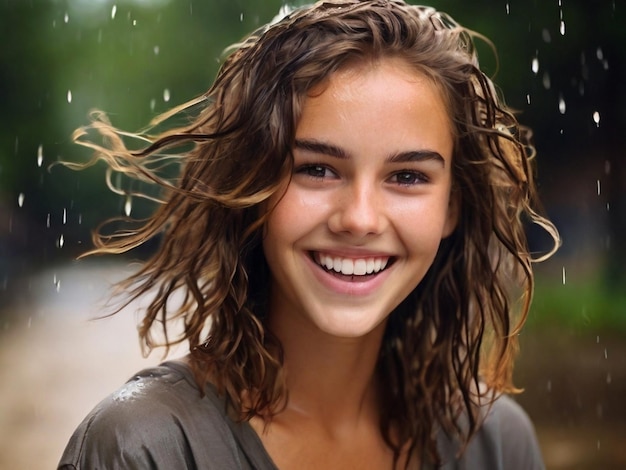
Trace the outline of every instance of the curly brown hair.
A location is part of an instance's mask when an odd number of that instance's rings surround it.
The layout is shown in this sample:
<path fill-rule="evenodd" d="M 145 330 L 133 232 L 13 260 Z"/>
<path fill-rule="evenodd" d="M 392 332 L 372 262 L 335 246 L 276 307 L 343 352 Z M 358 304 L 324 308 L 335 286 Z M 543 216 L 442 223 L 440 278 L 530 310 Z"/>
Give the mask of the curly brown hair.
<path fill-rule="evenodd" d="M 275 23 L 259 29 L 231 49 L 211 88 L 203 95 L 155 119 L 153 126 L 193 109 L 200 108 L 192 122 L 152 136 L 150 129 L 135 135 L 116 130 L 102 113 L 95 113 L 92 125 L 76 132 L 76 141 L 96 150 L 86 166 L 103 159 L 108 165 L 108 179 L 115 171 L 162 187 L 161 204 L 152 216 L 125 230 L 106 234 L 102 227 L 94 233 L 95 253 L 123 253 L 160 236 L 160 249 L 119 287 L 131 300 L 150 293 L 139 334 L 148 350 L 159 344 L 152 332 L 161 327 L 166 347 L 188 340 L 192 366 L 200 385 L 212 380 L 241 419 L 275 414 L 287 400 L 281 344 L 266 326 L 269 274 L 261 244 L 262 228 L 270 211 L 268 200 L 291 174 L 295 133 L 306 92 L 349 63 L 392 56 L 400 58 L 431 79 L 442 93 L 452 122 L 455 141 L 453 156 L 453 197 L 458 203 L 459 221 L 454 233 L 443 241 L 433 264 L 418 287 L 390 314 L 379 357 L 378 372 L 383 388 L 381 433 L 397 457 L 406 444 L 416 453 L 437 458 L 435 429 L 469 438 L 480 425 L 476 405 L 480 380 L 493 392 L 513 391 L 512 368 L 517 346 L 516 335 L 527 317 L 534 283 L 523 223 L 530 221 L 544 228 L 559 246 L 559 236 L 554 226 L 538 213 L 532 163 L 534 153 L 529 134 L 499 97 L 492 82 L 480 69 L 473 40 L 481 36 L 457 24 L 448 16 L 427 7 L 409 5 L 400 0 L 335 0 L 297 9 Z M 168 335 L 168 321 L 180 318 L 185 330 L 177 336 Z M 164 177 L 163 167 L 172 162 L 181 167 L 177 178 Z M 130 150 L 129 137 L 148 141 L 140 150 Z M 91 128 L 104 138 L 103 145 L 86 136 Z M 459 426 L 459 412 L 467 414 L 469 427 Z"/>

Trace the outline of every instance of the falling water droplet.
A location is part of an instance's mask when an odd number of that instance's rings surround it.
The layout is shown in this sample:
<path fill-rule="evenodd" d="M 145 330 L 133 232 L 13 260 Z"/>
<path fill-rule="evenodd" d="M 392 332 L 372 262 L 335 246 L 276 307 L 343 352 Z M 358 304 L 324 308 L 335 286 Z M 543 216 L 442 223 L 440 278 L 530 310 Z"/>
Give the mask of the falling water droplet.
<path fill-rule="evenodd" d="M 61 248 L 64 246 L 64 236 L 62 235 L 60 235 L 58 242 L 58 247 Z"/>
<path fill-rule="evenodd" d="M 67 24 L 69 21 L 69 14 L 66 12 L 64 15 L 64 22 Z"/>
<path fill-rule="evenodd" d="M 549 90 L 551 86 L 551 81 L 550 76 L 548 72 L 543 73 L 543 77 L 542 81 L 543 85 L 546 90 Z"/>
<path fill-rule="evenodd" d="M 607 384 L 611 384 L 612 380 L 611 374 L 609 373 L 607 373 L 606 382 Z"/>
<path fill-rule="evenodd" d="M 527 104 L 530 105 L 531 103 L 531 95 L 529 94 L 526 95 Z"/>
<path fill-rule="evenodd" d="M 63 209 L 62 218 L 62 224 L 65 225 L 67 221 L 67 209 L 65 208 Z"/>
<path fill-rule="evenodd" d="M 601 192 L 601 185 L 600 180 L 597 180 L 597 195 L 600 196 Z"/>
<path fill-rule="evenodd" d="M 71 90 L 68 90 L 67 95 L 67 102 L 70 103 L 72 102 L 72 94 Z"/>
<path fill-rule="evenodd" d="M 23 205 L 25 197 L 24 193 L 19 193 L 18 198 L 18 205 L 20 208 L 24 206 Z"/>
<path fill-rule="evenodd" d="M 562 268 L 562 284 L 565 285 L 566 283 L 566 270 L 564 266 Z"/>
<path fill-rule="evenodd" d="M 506 4 L 506 13 L 507 15 L 510 14 L 510 5 L 508 1 Z"/>
<path fill-rule="evenodd" d="M 111 11 L 111 19 L 115 19 L 117 11 L 117 5 L 114 4 Z"/>
<path fill-rule="evenodd" d="M 242 12 L 239 17 L 240 22 L 243 22 L 244 18 L 244 13 Z"/>
<path fill-rule="evenodd" d="M 605 360 L 608 359 L 608 352 L 606 347 L 604 350 L 604 356 Z"/>
<path fill-rule="evenodd" d="M 81 225 L 82 223 L 82 214 L 79 214 L 78 217 L 78 224 Z"/>
<path fill-rule="evenodd" d="M 170 98 L 170 90 L 166 88 L 163 93 L 163 99 L 165 102 L 169 102 Z"/>
<path fill-rule="evenodd" d="M 609 175 L 611 172 L 611 162 L 608 160 L 606 160 L 604 166 L 605 174 Z"/>
<path fill-rule="evenodd" d="M 566 110 L 566 103 L 561 93 L 559 96 L 559 111 L 561 114 L 565 114 Z"/>
<path fill-rule="evenodd" d="M 596 343 L 599 344 L 600 340 L 600 336 L 598 335 L 597 334 Z"/>
<path fill-rule="evenodd" d="M 57 293 L 60 292 L 61 283 L 60 279 L 55 282 L 56 290 Z"/>
<path fill-rule="evenodd" d="M 531 68 L 532 72 L 535 74 L 537 74 L 539 69 L 539 61 L 537 57 L 534 57 L 532 61 Z"/>
<path fill-rule="evenodd" d="M 560 33 L 563 37 L 565 34 L 566 30 L 565 26 L 565 22 L 562 20 L 561 19 L 559 30 L 560 30 Z"/>
<path fill-rule="evenodd" d="M 542 37 L 543 41 L 547 43 L 551 43 L 551 35 L 548 29 L 546 28 L 545 27 L 542 31 Z"/>
<path fill-rule="evenodd" d="M 37 153 L 37 166 L 40 167 L 42 166 L 43 160 L 43 146 L 41 145 L 39 145 Z"/>
<path fill-rule="evenodd" d="M 128 217 L 131 215 L 132 207 L 132 200 L 131 196 L 128 196 L 126 199 L 124 207 L 124 211 L 126 216 Z"/>
<path fill-rule="evenodd" d="M 600 119 L 600 115 L 597 111 L 593 113 L 593 120 L 596 124 L 597 127 L 599 127 Z"/>
<path fill-rule="evenodd" d="M 153 111 L 155 110 L 156 102 L 156 101 L 154 98 L 150 100 L 150 110 Z"/>
<path fill-rule="evenodd" d="M 596 51 L 596 55 L 598 59 L 598 60 L 602 61 L 604 57 L 603 55 L 603 51 L 601 47 L 598 47 Z"/>
<path fill-rule="evenodd" d="M 159 55 L 160 51 L 160 47 L 157 45 L 156 44 L 153 48 L 154 55 Z"/>
<path fill-rule="evenodd" d="M 47 214 L 46 223 L 46 227 L 49 228 L 50 228 L 50 224 L 51 218 L 50 213 Z"/>

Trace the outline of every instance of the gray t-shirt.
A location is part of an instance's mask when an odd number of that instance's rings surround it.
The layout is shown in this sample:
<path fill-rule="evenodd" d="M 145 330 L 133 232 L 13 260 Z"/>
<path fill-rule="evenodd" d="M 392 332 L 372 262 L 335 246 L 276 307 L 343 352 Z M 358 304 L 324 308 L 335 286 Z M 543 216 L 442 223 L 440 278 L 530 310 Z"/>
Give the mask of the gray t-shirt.
<path fill-rule="evenodd" d="M 175 470 L 179 469 L 224 470 L 277 469 L 258 436 L 248 423 L 237 423 L 227 415 L 223 398 L 219 397 L 212 386 L 207 386 L 205 395 L 201 397 L 190 369 L 182 363 L 171 361 L 158 366 L 141 371 L 117 391 L 101 402 L 82 422 L 72 436 L 59 463 L 59 469 L 107 470 L 120 469 L 148 469 Z M 457 459 L 458 444 L 442 436 L 439 442 L 440 453 L 445 462 L 441 470 L 485 469 L 490 470 L 531 470 L 544 468 L 533 427 L 524 411 L 510 398 L 502 396 L 493 404 L 480 430 L 473 438 L 462 456 Z"/>

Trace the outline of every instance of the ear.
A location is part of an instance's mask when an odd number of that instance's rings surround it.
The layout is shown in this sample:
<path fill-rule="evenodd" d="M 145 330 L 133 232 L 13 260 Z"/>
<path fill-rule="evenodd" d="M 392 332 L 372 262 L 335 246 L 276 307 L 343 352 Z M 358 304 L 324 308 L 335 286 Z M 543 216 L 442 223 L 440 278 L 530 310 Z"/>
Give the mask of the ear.
<path fill-rule="evenodd" d="M 449 200 L 447 213 L 446 220 L 442 233 L 442 239 L 446 238 L 452 234 L 456 228 L 458 224 L 460 212 L 461 200 L 461 193 L 453 187 L 451 190 Z"/>

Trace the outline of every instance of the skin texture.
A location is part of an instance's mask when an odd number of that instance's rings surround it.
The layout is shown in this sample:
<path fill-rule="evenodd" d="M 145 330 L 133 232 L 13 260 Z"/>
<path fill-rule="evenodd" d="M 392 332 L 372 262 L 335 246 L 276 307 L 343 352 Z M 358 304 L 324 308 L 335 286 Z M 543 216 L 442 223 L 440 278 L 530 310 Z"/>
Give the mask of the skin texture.
<path fill-rule="evenodd" d="M 333 74 L 324 84 L 308 93 L 296 133 L 293 174 L 283 193 L 271 203 L 274 207 L 267 222 L 263 246 L 271 273 L 269 325 L 283 345 L 289 398 L 286 409 L 275 416 L 269 425 L 253 418 L 252 424 L 280 468 L 390 468 L 392 456 L 380 435 L 376 377 L 374 372 L 386 319 L 393 309 L 415 288 L 433 262 L 441 240 L 454 230 L 457 212 L 450 202 L 453 138 L 446 107 L 435 85 L 400 59 L 388 58 L 379 61 L 354 64 Z M 340 259 L 349 275 L 334 274 L 317 263 L 328 263 L 327 258 Z M 353 275 L 377 268 L 378 261 L 389 260 L 385 270 L 365 276 Z"/>

